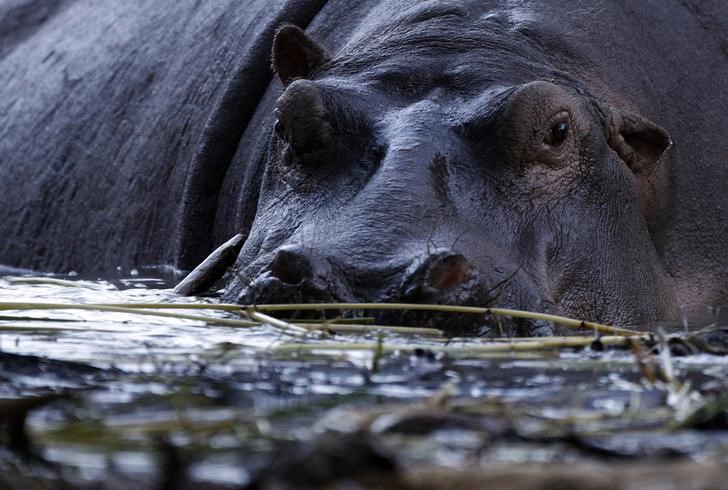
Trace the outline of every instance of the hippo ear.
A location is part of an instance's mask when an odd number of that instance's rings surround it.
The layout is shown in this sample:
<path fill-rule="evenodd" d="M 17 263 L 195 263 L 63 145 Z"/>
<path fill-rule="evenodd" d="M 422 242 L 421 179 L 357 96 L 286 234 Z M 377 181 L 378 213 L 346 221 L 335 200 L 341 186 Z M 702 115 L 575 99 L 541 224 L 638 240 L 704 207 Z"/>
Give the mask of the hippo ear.
<path fill-rule="evenodd" d="M 275 34 L 272 51 L 272 67 L 285 87 L 297 78 L 308 78 L 310 74 L 330 59 L 324 48 L 307 36 L 303 30 L 291 24 L 285 24 L 278 28 Z"/>
<path fill-rule="evenodd" d="M 607 116 L 606 127 L 607 141 L 610 146 L 630 168 L 637 176 L 649 176 L 656 168 L 663 156 L 672 145 L 672 141 L 669 135 L 665 130 L 648 120 L 638 115 L 631 113 L 610 108 L 605 112 Z"/>
<path fill-rule="evenodd" d="M 610 108 L 602 111 L 605 115 L 605 130 L 608 144 L 630 168 L 635 175 L 638 193 L 648 226 L 652 228 L 665 203 L 666 175 L 666 167 L 659 165 L 672 143 L 670 136 L 665 130 L 639 115 Z"/>

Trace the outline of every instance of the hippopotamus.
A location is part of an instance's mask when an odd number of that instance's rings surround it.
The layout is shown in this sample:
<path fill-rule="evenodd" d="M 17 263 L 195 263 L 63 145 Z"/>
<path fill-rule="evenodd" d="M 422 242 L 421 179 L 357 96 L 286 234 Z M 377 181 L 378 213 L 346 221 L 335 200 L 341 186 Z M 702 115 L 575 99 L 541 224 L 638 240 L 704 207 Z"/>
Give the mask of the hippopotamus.
<path fill-rule="evenodd" d="M 415 302 L 506 307 L 548 312 L 621 325 L 677 320 L 686 309 L 719 304 L 728 298 L 727 210 L 728 136 L 728 4 L 719 1 L 569 2 L 558 1 L 454 0 L 267 1 L 51 2 L 17 1 L 0 8 L 0 98 L 3 108 L 0 124 L 0 195 L 7 213 L 1 224 L 0 262 L 31 269 L 99 273 L 120 265 L 158 263 L 189 270 L 228 237 L 240 232 L 245 239 L 231 269 L 223 299 L 246 304 L 289 302 Z M 397 320 L 428 322 L 421 315 Z"/>

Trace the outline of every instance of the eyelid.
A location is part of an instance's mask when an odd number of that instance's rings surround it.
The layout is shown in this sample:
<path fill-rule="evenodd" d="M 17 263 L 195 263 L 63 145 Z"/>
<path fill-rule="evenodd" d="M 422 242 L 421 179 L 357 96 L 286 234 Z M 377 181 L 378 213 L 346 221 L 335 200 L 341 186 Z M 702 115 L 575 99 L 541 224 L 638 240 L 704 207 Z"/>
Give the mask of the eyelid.
<path fill-rule="evenodd" d="M 560 110 L 552 115 L 548 120 L 547 125 L 549 129 L 555 124 L 562 122 L 566 122 L 570 121 L 571 117 L 570 113 L 566 110 Z"/>

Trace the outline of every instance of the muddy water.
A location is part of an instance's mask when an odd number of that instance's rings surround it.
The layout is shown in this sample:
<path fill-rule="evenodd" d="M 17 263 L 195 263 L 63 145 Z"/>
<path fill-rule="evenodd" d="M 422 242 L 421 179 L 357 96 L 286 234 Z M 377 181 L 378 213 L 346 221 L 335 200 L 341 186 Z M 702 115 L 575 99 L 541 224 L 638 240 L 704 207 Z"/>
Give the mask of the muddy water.
<path fill-rule="evenodd" d="M 641 369 L 631 349 L 598 348 L 492 352 L 478 350 L 488 339 L 440 339 L 429 336 L 374 332 L 325 336 L 285 332 L 271 325 L 244 327 L 192 320 L 114 312 L 60 309 L 10 310 L 0 312 L 0 417 L 14 425 L 19 423 L 2 403 L 42 399 L 26 418 L 31 447 L 19 449 L 10 436 L 0 439 L 12 450 L 0 453 L 0 468 L 6 476 L 5 485 L 23 485 L 28 475 L 72 483 L 76 488 L 102 481 L 132 481 L 135 488 L 151 488 L 166 480 L 174 489 L 176 480 L 229 488 L 247 483 L 292 447 L 311 448 L 326 434 L 344 435 L 364 430 L 374 435 L 386 454 L 407 468 L 428 467 L 458 468 L 508 463 L 567 463 L 639 457 L 655 459 L 684 456 L 697 460 L 725 461 L 728 451 L 725 402 L 728 362 L 723 355 L 704 354 L 643 356 Z M 76 281 L 38 284 L 16 276 L 0 278 L 0 301 L 30 303 L 168 303 L 215 302 L 216 298 L 185 298 L 172 294 L 168 277 L 144 273 L 109 281 Z M 241 319 L 237 313 L 203 311 L 212 318 Z M 708 324 L 721 320 L 709 315 L 699 321 Z M 32 458 L 17 456 L 25 450 Z"/>

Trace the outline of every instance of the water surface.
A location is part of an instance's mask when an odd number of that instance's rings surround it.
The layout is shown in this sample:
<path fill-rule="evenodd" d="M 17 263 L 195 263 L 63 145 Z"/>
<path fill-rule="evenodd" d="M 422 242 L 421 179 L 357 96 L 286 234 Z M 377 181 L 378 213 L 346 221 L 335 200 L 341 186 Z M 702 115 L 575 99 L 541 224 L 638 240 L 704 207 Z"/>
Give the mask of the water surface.
<path fill-rule="evenodd" d="M 174 452 L 177 468 L 190 481 L 229 487 L 246 483 L 270 462 L 271 455 L 292 445 L 306 445 L 326 434 L 342 435 L 363 430 L 373 435 L 406 467 L 458 468 L 499 464 L 553 464 L 633 457 L 657 459 L 682 455 L 697 460 L 725 461 L 728 442 L 723 405 L 728 364 L 723 356 L 703 353 L 677 357 L 664 354 L 642 358 L 642 368 L 630 349 L 545 349 L 528 352 L 478 352 L 488 339 L 440 339 L 427 336 L 375 332 L 326 336 L 285 332 L 271 325 L 244 327 L 192 320 L 114 312 L 63 309 L 0 311 L 0 401 L 49 399 L 30 412 L 27 428 L 36 453 L 56 466 L 49 478 L 60 478 L 79 485 L 129 478 L 144 489 L 165 477 L 165 463 Z M 0 301 L 56 303 L 215 303 L 216 298 L 190 298 L 173 295 L 168 277 L 135 275 L 113 281 L 78 281 L 36 284 L 17 277 L 0 278 Z M 0 455 L 0 466 L 21 481 L 24 474 L 37 472 L 35 465 L 17 467 L 14 457 Z M 213 310 L 189 312 L 217 318 L 241 319 L 240 314 Z M 719 407 L 696 423 L 690 417 L 712 403 Z M 651 379 L 645 364 L 670 375 L 672 380 Z M 354 350 L 343 345 L 363 344 Z"/>

